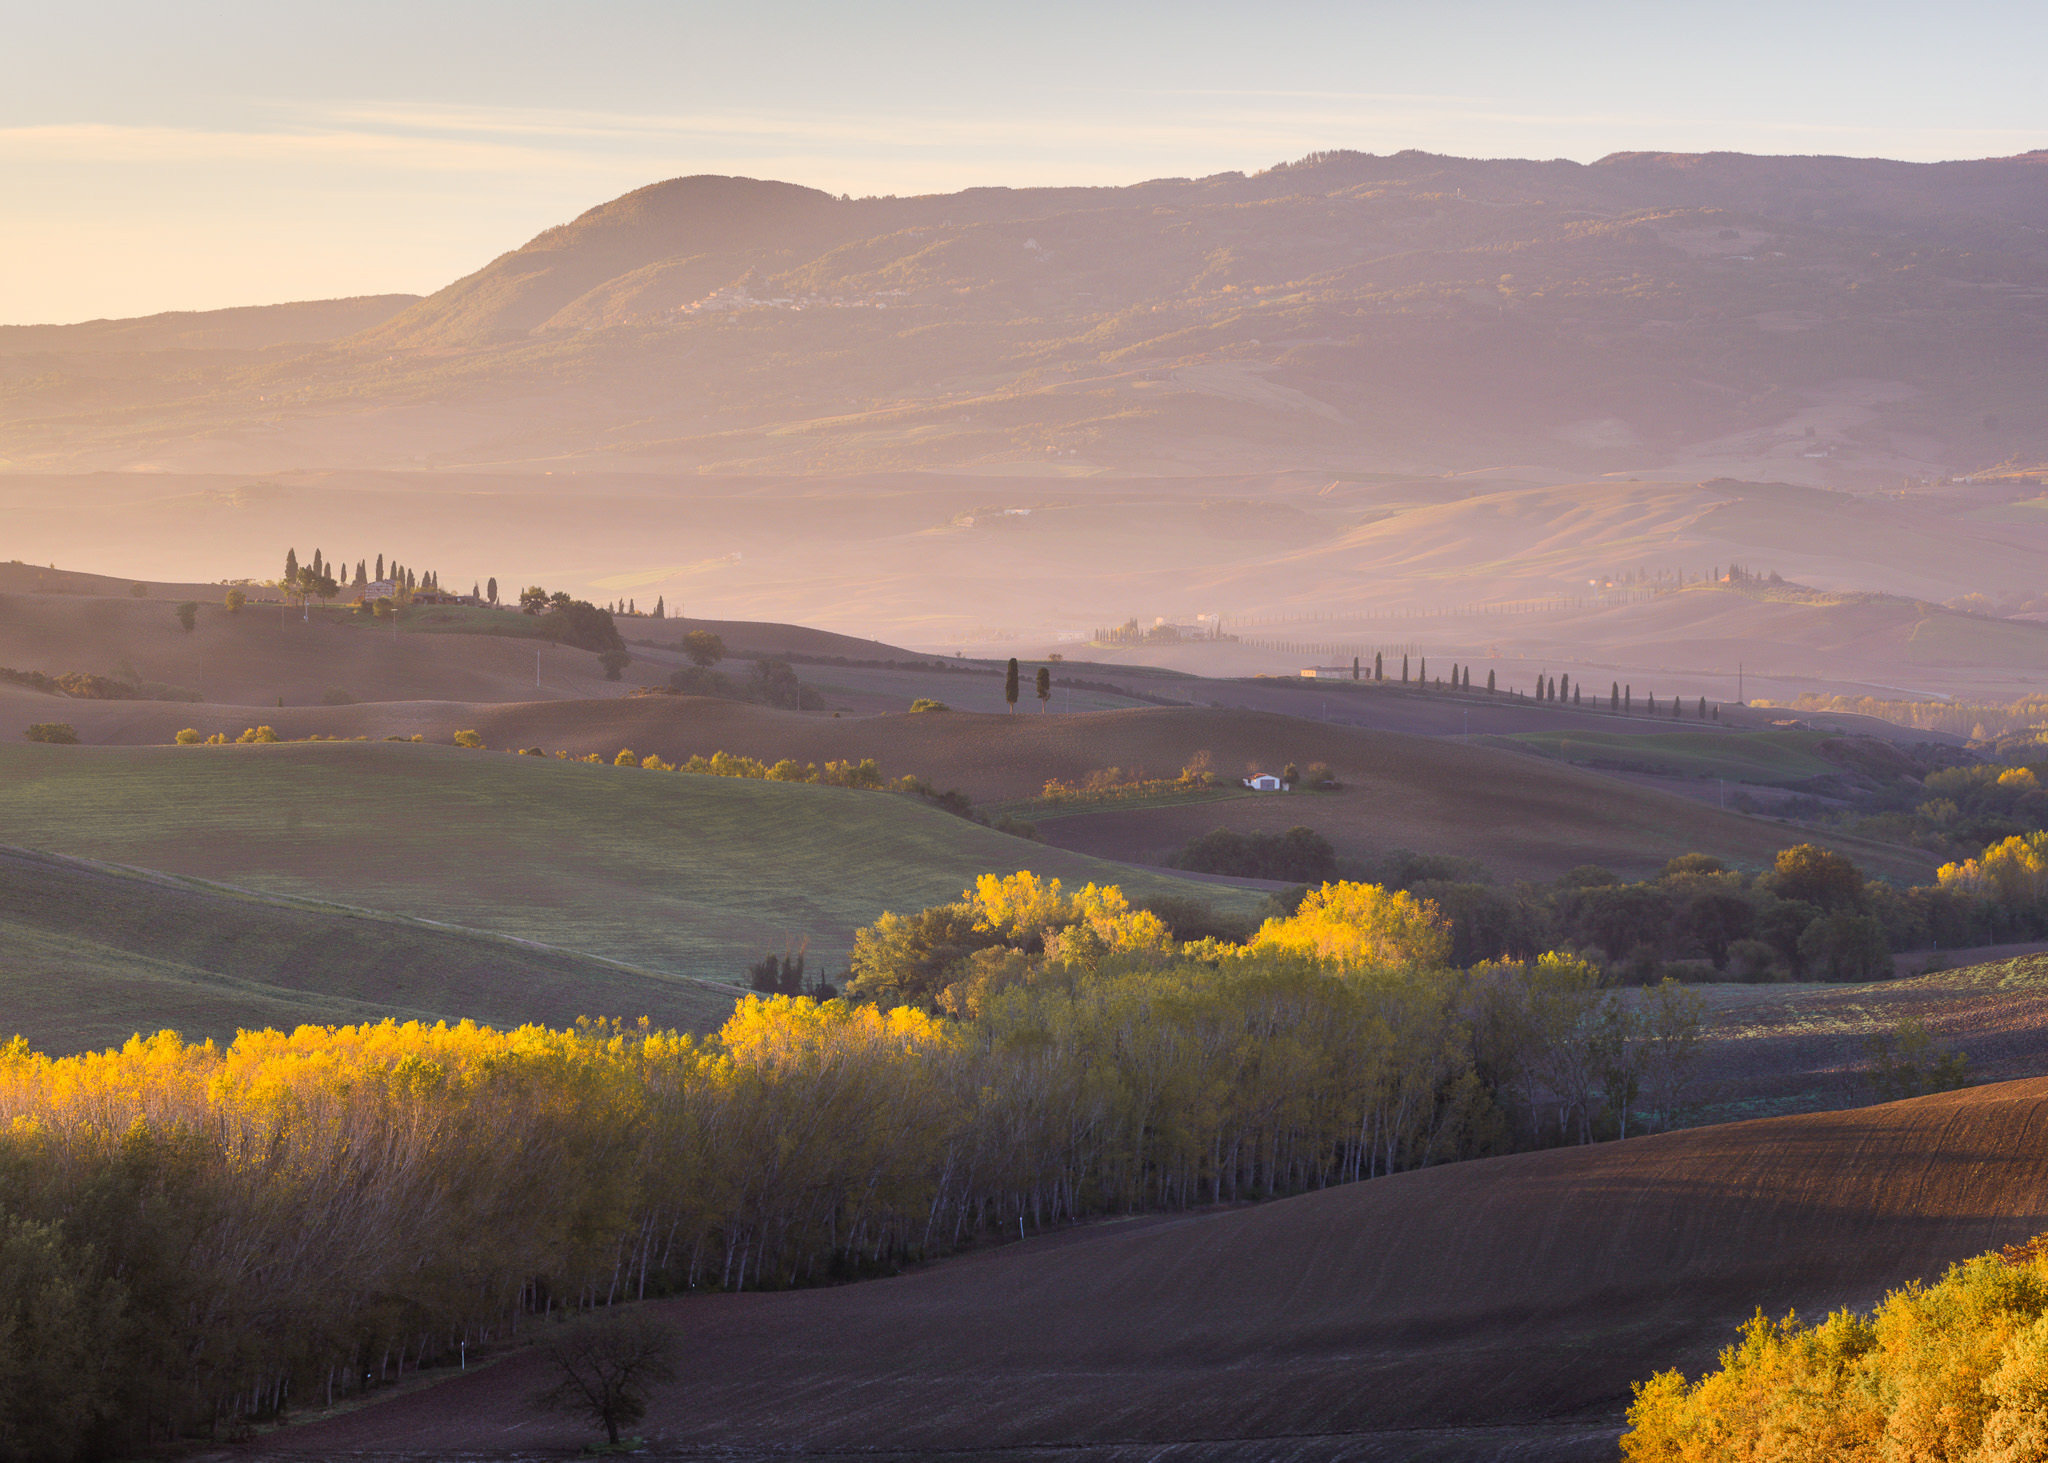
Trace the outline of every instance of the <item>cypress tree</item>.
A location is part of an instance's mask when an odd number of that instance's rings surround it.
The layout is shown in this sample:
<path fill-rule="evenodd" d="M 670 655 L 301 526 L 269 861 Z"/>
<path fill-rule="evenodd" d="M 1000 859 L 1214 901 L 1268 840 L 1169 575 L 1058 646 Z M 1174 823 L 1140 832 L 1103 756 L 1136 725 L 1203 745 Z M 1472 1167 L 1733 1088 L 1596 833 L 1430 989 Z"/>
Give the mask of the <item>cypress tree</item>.
<path fill-rule="evenodd" d="M 1401 683 L 1406 684 L 1409 679 L 1409 673 L 1408 656 L 1404 652 L 1402 660 Z"/>
<path fill-rule="evenodd" d="M 1572 688 L 1572 702 L 1574 706 L 1580 705 L 1582 700 L 1581 693 L 1581 688 L 1578 684 L 1574 684 Z"/>
<path fill-rule="evenodd" d="M 1623 709 L 1625 713 L 1632 713 L 1632 687 L 1624 687 L 1623 692 Z"/>
<path fill-rule="evenodd" d="M 499 593 L 496 579 L 492 577 L 486 581 L 486 595 L 489 603 L 494 605 L 498 603 Z"/>
<path fill-rule="evenodd" d="M 1019 696 L 1019 663 L 1015 657 L 1008 659 L 1004 684 L 1004 695 L 1010 712 L 1013 713 Z"/>
<path fill-rule="evenodd" d="M 1035 677 L 1035 693 L 1041 704 L 1042 715 L 1048 710 L 1052 692 L 1050 669 L 1042 665 L 1037 669 Z"/>
<path fill-rule="evenodd" d="M 1560 699 L 1569 700 L 1571 687 L 1569 675 L 1566 674 L 1560 677 L 1559 690 Z"/>
<path fill-rule="evenodd" d="M 1354 656 L 1352 664 L 1352 678 L 1355 682 L 1361 680 L 1361 665 L 1359 657 Z"/>
<path fill-rule="evenodd" d="M 1621 708 L 1621 695 L 1619 683 L 1612 683 L 1610 698 L 1610 711 L 1618 712 Z"/>
<path fill-rule="evenodd" d="M 1378 681 L 1384 681 L 1383 653 L 1376 651 L 1374 661 L 1374 671 L 1373 680 Z"/>
<path fill-rule="evenodd" d="M 1699 698 L 1698 713 L 1699 719 L 1707 719 L 1707 706 L 1706 699 L 1703 695 Z"/>
<path fill-rule="evenodd" d="M 656 605 L 652 613 L 652 618 L 659 619 L 665 619 L 665 596 L 658 595 Z M 493 585 L 493 597 L 495 601 L 495 589 Z"/>
<path fill-rule="evenodd" d="M 288 548 L 284 566 L 284 582 L 287 587 L 297 579 L 299 566 L 294 548 Z"/>
<path fill-rule="evenodd" d="M 380 582 L 385 579 L 384 556 L 380 553 L 377 557 L 375 579 Z"/>
<path fill-rule="evenodd" d="M 1490 668 L 1487 676 L 1486 688 L 1489 694 L 1496 694 L 1497 690 L 1496 678 L 1496 674 L 1495 670 Z"/>

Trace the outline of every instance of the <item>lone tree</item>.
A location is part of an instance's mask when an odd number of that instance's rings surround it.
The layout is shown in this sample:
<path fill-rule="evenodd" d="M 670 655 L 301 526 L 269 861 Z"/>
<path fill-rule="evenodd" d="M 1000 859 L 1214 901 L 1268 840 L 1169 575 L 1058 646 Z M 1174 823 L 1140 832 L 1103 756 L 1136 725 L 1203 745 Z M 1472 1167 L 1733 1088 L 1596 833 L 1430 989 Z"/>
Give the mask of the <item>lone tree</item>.
<path fill-rule="evenodd" d="M 1013 657 L 1008 660 L 1005 674 L 1004 693 L 1009 712 L 1013 713 L 1019 697 L 1019 664 L 1017 659 Z"/>
<path fill-rule="evenodd" d="M 617 681 L 622 679 L 622 672 L 631 662 L 631 654 L 621 649 L 608 649 L 599 653 L 598 660 L 605 673 L 605 678 L 609 681 Z"/>
<path fill-rule="evenodd" d="M 698 630 L 689 632 L 684 638 L 682 644 L 684 650 L 693 663 L 702 668 L 709 668 L 725 657 L 726 649 L 720 636 L 712 632 Z"/>
<path fill-rule="evenodd" d="M 673 1333 L 647 1315 L 610 1313 L 598 1319 L 570 1323 L 541 1343 L 539 1350 L 559 1379 L 534 1399 L 538 1407 L 579 1415 L 604 1428 L 610 1445 L 620 1444 L 620 1429 L 640 1421 L 647 1412 L 647 1384 L 675 1380 Z"/>
<path fill-rule="evenodd" d="M 494 576 L 486 579 L 485 590 L 485 597 L 490 604 L 495 605 L 499 602 L 498 584 Z"/>
<path fill-rule="evenodd" d="M 542 586 L 528 586 L 521 591 L 518 602 L 520 613 L 530 616 L 538 615 L 548 608 L 550 598 Z"/>
<path fill-rule="evenodd" d="M 1383 653 L 1376 651 L 1374 659 L 1373 677 L 1374 681 L 1384 681 Z"/>
<path fill-rule="evenodd" d="M 1035 693 L 1041 704 L 1042 715 L 1048 710 L 1052 692 L 1051 677 L 1049 668 L 1042 666 L 1036 671 L 1035 684 Z"/>
<path fill-rule="evenodd" d="M 198 606 L 197 602 L 183 602 L 176 607 L 175 614 L 185 632 L 190 633 L 195 629 Z"/>
<path fill-rule="evenodd" d="M 226 610 L 231 614 L 239 614 L 246 602 L 246 594 L 240 587 L 228 589 L 224 601 Z"/>

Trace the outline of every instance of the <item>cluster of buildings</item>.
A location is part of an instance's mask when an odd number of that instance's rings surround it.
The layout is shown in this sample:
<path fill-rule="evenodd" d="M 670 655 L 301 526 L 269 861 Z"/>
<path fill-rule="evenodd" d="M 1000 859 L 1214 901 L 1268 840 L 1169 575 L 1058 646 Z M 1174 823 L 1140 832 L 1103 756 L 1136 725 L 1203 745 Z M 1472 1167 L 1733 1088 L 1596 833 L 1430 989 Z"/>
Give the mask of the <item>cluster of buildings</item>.
<path fill-rule="evenodd" d="M 715 290 L 700 298 L 677 307 L 677 313 L 682 315 L 728 313 L 767 309 L 794 310 L 825 308 L 862 308 L 885 309 L 889 300 L 908 295 L 908 290 L 894 289 L 857 297 L 808 295 L 794 296 L 757 297 L 751 294 L 745 283 L 741 283 Z"/>

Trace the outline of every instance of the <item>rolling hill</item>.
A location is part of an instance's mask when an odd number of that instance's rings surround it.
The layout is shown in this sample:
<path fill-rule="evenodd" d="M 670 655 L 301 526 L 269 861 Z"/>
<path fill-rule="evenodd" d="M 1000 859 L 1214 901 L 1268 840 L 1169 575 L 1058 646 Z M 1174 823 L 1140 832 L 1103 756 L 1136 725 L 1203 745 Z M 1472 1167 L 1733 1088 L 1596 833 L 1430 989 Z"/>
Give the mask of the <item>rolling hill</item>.
<path fill-rule="evenodd" d="M 182 725 L 234 735 L 260 721 L 287 737 L 420 735 L 445 744 L 457 730 L 476 729 L 490 748 L 614 755 L 622 748 L 672 761 L 719 751 L 800 762 L 874 758 L 886 776 L 918 775 L 940 789 L 957 788 L 981 805 L 1024 804 L 1054 778 L 1077 784 L 1105 768 L 1169 778 L 1200 757 L 1228 781 L 1252 770 L 1325 762 L 1345 785 L 1343 791 L 1073 813 L 1044 820 L 1040 835 L 1051 844 L 1100 858 L 1157 865 L 1184 841 L 1219 826 L 1277 832 L 1300 823 L 1316 827 L 1348 858 L 1367 862 L 1401 848 L 1476 858 L 1502 877 L 1552 878 L 1579 864 L 1599 863 L 1631 877 L 1648 876 L 1677 854 L 1704 850 L 1742 866 L 1767 865 L 1781 847 L 1813 837 L 1844 850 L 1869 871 L 1918 883 L 1932 876 L 1925 854 L 1846 835 L 1820 834 L 1723 810 L 1665 791 L 1517 752 L 1260 710 L 1219 707 L 1152 707 L 1071 715 L 940 713 L 831 717 L 703 697 L 649 696 L 495 704 L 427 701 L 328 707 L 224 708 L 176 703 L 68 701 L 0 686 L 0 715 L 74 722 L 87 742 L 162 744 Z M 1673 748 L 1699 760 L 1698 731 L 1671 733 Z M 1722 756 L 1739 764 L 1746 739 L 1724 731 Z"/>
<path fill-rule="evenodd" d="M 1097 1225 L 867 1283 L 811 1291 L 694 1297 L 656 1305 L 676 1327 L 683 1379 L 658 1391 L 643 1428 L 657 1452 L 748 1460 L 787 1457 L 1017 1458 L 1053 1454 L 1117 1463 L 1146 1459 L 1534 1459 L 1550 1463 L 1611 1458 L 1630 1382 L 1671 1365 L 1697 1371 L 1759 1306 L 1774 1315 L 1875 1303 L 1886 1289 L 2048 1227 L 2048 1079 L 2033 1078 L 1855 1111 L 1779 1118 L 1449 1165 L 1232 1211 Z M 528 1410 L 543 1373 L 536 1357 L 522 1353 L 481 1372 L 264 1439 L 262 1455 L 424 1457 L 482 1450 L 573 1448 L 578 1425 Z"/>
<path fill-rule="evenodd" d="M 888 909 L 913 910 L 954 898 L 981 873 L 1029 869 L 1070 880 L 1121 883 L 1135 898 L 1170 892 L 1249 911 L 1261 896 L 1131 869 L 993 832 L 893 794 L 650 772 L 426 746 L 352 742 L 255 746 L 111 748 L 0 744 L 0 835 L 20 846 L 168 871 L 299 898 L 329 900 L 563 948 L 665 975 L 738 982 L 763 952 L 810 940 L 814 973 L 837 974 L 850 950 L 852 931 Z"/>
<path fill-rule="evenodd" d="M 731 988 L 654 973 L 528 941 L 482 934 L 439 923 L 21 849 L 0 848 L 0 982 L 5 991 L 4 1039 L 19 1034 L 40 1051 L 59 1054 L 120 1044 L 130 1036 L 174 1028 L 190 1039 L 231 1039 L 238 1029 L 401 1020 L 474 1020 L 503 1027 L 540 1022 L 562 1027 L 582 1015 L 646 1015 L 658 1025 L 712 1030 L 731 1013 Z"/>
<path fill-rule="evenodd" d="M 723 177 L 672 178 L 592 208 L 416 303 L 360 302 L 361 333 L 335 342 L 324 319 L 193 326 L 193 337 L 243 343 L 245 356 L 193 373 L 186 359 L 128 375 L 105 363 L 109 341 L 180 339 L 176 327 L 101 323 L 30 336 L 41 357 L 0 411 L 0 440 L 14 463 L 71 469 L 143 461 L 263 472 L 297 464 L 384 468 L 398 460 L 813 472 L 1058 462 L 1177 471 L 1466 470 L 1510 463 L 1604 471 L 1684 464 L 1698 478 L 1765 461 L 1805 475 L 1890 480 L 1953 460 L 1980 466 L 2048 445 L 2031 342 L 2042 308 L 2042 155 L 1929 165 L 1828 158 L 1620 154 L 1589 164 L 1330 152 L 1261 171 L 1106 188 L 979 189 L 926 197 L 845 199 L 787 183 Z M 303 349 L 248 359 L 294 326 Z"/>

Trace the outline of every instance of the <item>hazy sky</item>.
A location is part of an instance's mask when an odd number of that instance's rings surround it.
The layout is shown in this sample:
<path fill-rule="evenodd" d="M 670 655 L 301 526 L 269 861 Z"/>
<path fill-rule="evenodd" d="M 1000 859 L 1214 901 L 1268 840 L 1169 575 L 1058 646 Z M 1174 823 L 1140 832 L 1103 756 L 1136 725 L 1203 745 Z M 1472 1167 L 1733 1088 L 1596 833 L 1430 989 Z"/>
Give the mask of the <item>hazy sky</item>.
<path fill-rule="evenodd" d="M 939 191 L 977 184 L 1106 183 L 1259 168 L 1321 148 L 1593 159 L 1615 150 L 1730 150 L 1936 159 L 2003 155 L 2048 145 L 2048 97 L 2039 80 L 2048 5 L 2001 3 L 1545 3 L 1064 3 L 695 3 L 691 0 L 494 0 L 16 3 L 0 66 L 0 323 L 55 321 L 390 291 L 430 292 L 554 223 L 648 181 L 703 171 L 781 178 L 852 194 Z"/>

